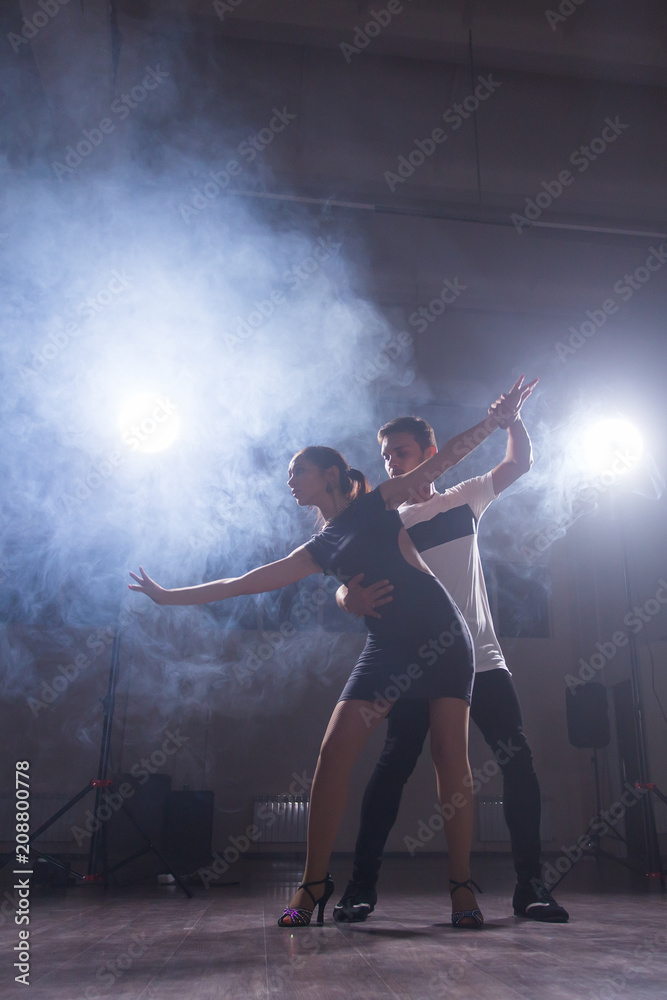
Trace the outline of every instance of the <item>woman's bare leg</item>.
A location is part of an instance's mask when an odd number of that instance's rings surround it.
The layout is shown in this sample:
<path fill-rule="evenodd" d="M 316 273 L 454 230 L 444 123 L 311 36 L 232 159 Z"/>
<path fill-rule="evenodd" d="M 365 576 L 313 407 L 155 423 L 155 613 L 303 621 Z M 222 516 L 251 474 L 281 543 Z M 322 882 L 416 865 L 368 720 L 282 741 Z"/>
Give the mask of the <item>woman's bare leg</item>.
<path fill-rule="evenodd" d="M 473 828 L 473 807 L 472 778 L 468 758 L 468 731 L 469 705 L 462 700 L 454 698 L 442 698 L 431 701 L 430 707 L 431 735 L 431 750 L 437 778 L 438 798 L 443 810 L 443 816 L 449 856 L 449 878 L 464 883 L 470 876 L 470 856 Z M 477 905 L 474 893 L 467 889 L 460 889 L 455 892 L 454 910 L 474 909 Z"/>
<path fill-rule="evenodd" d="M 307 845 L 307 856 L 303 882 L 318 881 L 326 878 L 330 856 L 338 829 L 346 808 L 352 767 L 369 738 L 387 713 L 377 711 L 372 702 L 357 700 L 341 701 L 336 705 L 323 739 L 310 793 Z M 312 908 L 312 898 L 302 889 L 291 899 L 290 908 Z M 313 888 L 313 894 L 317 899 L 322 893 L 323 886 Z"/>

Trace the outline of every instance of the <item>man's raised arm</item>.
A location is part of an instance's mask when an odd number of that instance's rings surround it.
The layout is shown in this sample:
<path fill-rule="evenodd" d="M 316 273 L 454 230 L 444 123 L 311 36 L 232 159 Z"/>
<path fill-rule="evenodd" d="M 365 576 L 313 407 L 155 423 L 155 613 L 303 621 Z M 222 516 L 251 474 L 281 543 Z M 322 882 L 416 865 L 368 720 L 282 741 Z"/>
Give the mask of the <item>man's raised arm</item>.
<path fill-rule="evenodd" d="M 492 470 L 492 477 L 494 492 L 497 496 L 523 475 L 529 471 L 533 463 L 532 448 L 530 438 L 521 418 L 517 416 L 507 427 L 508 436 L 506 453 L 502 462 Z"/>

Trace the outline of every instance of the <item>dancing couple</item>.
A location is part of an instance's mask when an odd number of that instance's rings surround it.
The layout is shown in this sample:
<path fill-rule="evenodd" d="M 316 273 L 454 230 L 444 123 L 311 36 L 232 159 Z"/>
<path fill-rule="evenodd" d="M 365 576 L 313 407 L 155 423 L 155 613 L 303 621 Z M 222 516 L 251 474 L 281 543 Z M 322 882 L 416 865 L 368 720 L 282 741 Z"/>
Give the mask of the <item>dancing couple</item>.
<path fill-rule="evenodd" d="M 454 927 L 479 928 L 483 922 L 470 879 L 470 852 L 472 836 L 472 780 L 467 753 L 468 720 L 473 682 L 473 644 L 466 620 L 421 555 L 401 519 L 397 508 L 430 499 L 433 482 L 500 427 L 513 427 L 537 380 L 524 385 L 523 377 L 491 407 L 487 418 L 431 453 L 410 471 L 393 468 L 389 480 L 371 491 L 362 473 L 350 467 L 336 450 L 319 446 L 302 449 L 290 462 L 288 484 L 299 506 L 317 507 L 325 523 L 318 533 L 283 559 L 238 576 L 188 588 L 164 589 L 147 576 L 142 567 L 129 588 L 147 594 L 156 604 L 192 605 L 274 590 L 323 571 L 352 586 L 339 600 L 344 604 L 359 598 L 361 575 L 370 600 L 365 619 L 369 632 L 366 645 L 337 703 L 324 736 L 311 790 L 306 864 L 302 882 L 278 923 L 285 928 L 308 925 L 317 906 L 319 924 L 334 887 L 327 868 L 335 837 L 345 809 L 352 767 L 364 745 L 385 716 L 408 702 L 421 706 L 422 742 L 429 727 L 439 800 L 444 809 L 452 903 L 452 923 Z M 362 919 L 373 908 L 357 896 L 377 877 L 378 863 L 367 871 L 366 884 L 354 878 L 336 909 L 338 919 Z M 392 804 L 386 811 L 382 831 L 374 830 L 372 854 L 380 853 L 395 816 Z M 377 710 L 378 696 L 390 692 L 384 711 Z M 393 679 L 400 675 L 407 679 L 399 693 Z M 398 776 L 398 800 L 406 774 Z M 382 614 L 374 610 L 384 602 L 387 606 Z"/>

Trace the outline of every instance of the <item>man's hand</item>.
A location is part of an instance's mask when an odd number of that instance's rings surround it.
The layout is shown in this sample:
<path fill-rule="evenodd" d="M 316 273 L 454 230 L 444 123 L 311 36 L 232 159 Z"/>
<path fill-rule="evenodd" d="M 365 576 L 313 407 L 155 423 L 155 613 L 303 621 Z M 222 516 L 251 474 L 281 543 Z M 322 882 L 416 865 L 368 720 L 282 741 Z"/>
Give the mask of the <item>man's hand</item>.
<path fill-rule="evenodd" d="M 364 576 L 363 572 L 351 579 L 346 586 L 342 586 L 337 592 L 336 597 L 337 602 L 342 609 L 358 617 L 382 618 L 375 609 L 392 601 L 391 591 L 395 588 L 388 580 L 381 580 L 367 587 L 360 586 Z"/>
<path fill-rule="evenodd" d="M 503 394 L 489 409 L 489 415 L 494 417 L 499 427 L 505 429 L 518 418 L 522 405 L 531 394 L 533 389 L 539 380 L 539 377 L 524 385 L 524 376 L 522 375 L 516 382 L 508 394 Z"/>

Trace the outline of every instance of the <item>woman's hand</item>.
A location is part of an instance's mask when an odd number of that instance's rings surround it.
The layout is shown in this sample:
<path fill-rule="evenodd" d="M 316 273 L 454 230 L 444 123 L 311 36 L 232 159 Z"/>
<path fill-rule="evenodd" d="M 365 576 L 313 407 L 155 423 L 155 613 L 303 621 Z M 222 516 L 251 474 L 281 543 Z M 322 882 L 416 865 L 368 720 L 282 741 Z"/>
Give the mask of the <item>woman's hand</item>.
<path fill-rule="evenodd" d="M 158 605 L 162 605 L 167 603 L 167 596 L 169 592 L 160 586 L 147 575 L 140 565 L 140 577 L 130 571 L 130 576 L 138 583 L 128 585 L 129 589 L 140 592 L 145 594 Z"/>
<path fill-rule="evenodd" d="M 241 595 L 265 593 L 299 581 L 306 576 L 322 571 L 304 546 L 300 546 L 286 557 L 273 563 L 252 570 L 240 577 L 222 579 L 189 587 L 166 589 L 161 587 L 140 568 L 140 576 L 130 573 L 136 584 L 130 584 L 128 588 L 145 594 L 158 605 L 190 606 L 210 603 Z"/>
<path fill-rule="evenodd" d="M 531 394 L 533 389 L 540 378 L 536 378 L 525 385 L 523 383 L 525 375 L 521 375 L 507 394 L 503 394 L 489 409 L 489 415 L 493 417 L 501 428 L 505 429 L 518 418 L 522 405 Z"/>

